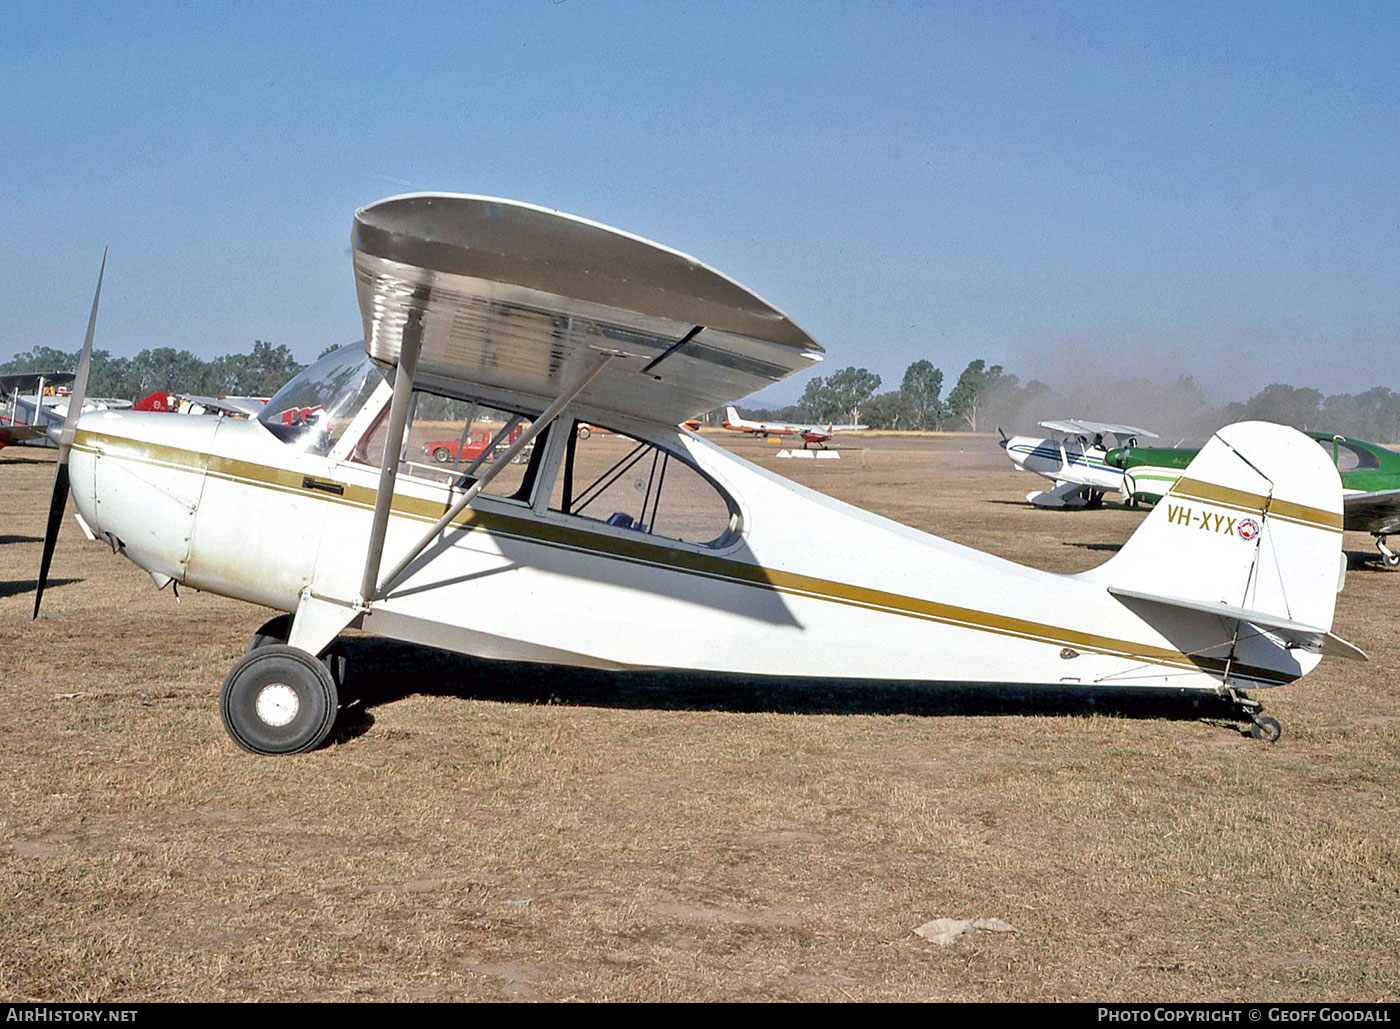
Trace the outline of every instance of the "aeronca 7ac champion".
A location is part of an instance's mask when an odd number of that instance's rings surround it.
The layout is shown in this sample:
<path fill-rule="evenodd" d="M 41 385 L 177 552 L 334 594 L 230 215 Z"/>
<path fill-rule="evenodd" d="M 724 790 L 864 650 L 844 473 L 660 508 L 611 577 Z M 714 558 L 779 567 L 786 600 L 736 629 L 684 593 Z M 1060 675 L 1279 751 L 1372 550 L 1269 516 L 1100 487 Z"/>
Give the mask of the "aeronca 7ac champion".
<path fill-rule="evenodd" d="M 823 352 L 791 319 L 757 296 L 689 256 L 589 221 L 512 201 L 460 195 L 410 195 L 377 202 L 355 214 L 351 249 L 366 341 L 332 353 L 291 380 L 253 421 L 68 409 L 35 602 L 36 618 L 70 482 L 81 526 L 166 584 L 174 582 L 290 613 L 264 627 L 222 686 L 220 711 L 231 738 L 252 753 L 298 753 L 320 745 L 336 721 L 339 688 L 323 656 L 346 627 L 479 656 L 610 669 L 687 669 L 804 679 L 1040 685 L 1075 689 L 1150 688 L 1223 694 L 1266 739 L 1279 729 L 1240 688 L 1280 686 L 1308 673 L 1326 653 L 1362 656 L 1330 632 L 1341 571 L 1341 495 L 1336 469 L 1316 444 L 1290 428 L 1246 422 L 1220 430 L 1172 489 L 1190 519 L 1170 522 L 1158 506 L 1116 556 L 1097 569 L 1068 577 L 1030 569 L 912 529 L 798 486 L 708 442 L 677 424 L 813 365 Z M 423 441 L 469 438 L 485 426 L 495 442 L 442 461 L 424 460 Z M 84 349 L 90 353 L 101 278 Z"/>

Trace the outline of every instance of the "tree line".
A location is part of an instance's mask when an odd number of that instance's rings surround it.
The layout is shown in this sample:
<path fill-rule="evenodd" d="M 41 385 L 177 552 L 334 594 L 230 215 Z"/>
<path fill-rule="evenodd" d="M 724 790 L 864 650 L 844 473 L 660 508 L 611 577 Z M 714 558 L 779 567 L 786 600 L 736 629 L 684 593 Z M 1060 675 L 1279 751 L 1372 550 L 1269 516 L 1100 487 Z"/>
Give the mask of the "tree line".
<path fill-rule="evenodd" d="M 1164 384 L 1135 378 L 1071 391 L 1057 391 L 1038 379 L 1023 383 L 1001 365 L 972 360 L 944 396 L 945 374 L 928 359 L 910 363 L 898 388 L 880 393 L 881 376 L 853 366 L 810 380 L 797 404 L 778 409 L 748 409 L 744 415 L 771 420 L 866 424 L 875 429 L 984 432 L 997 428 L 1028 430 L 1040 419 L 1076 417 L 1135 424 L 1167 436 L 1202 438 L 1227 423 L 1248 419 L 1271 421 L 1304 429 L 1336 432 L 1380 443 L 1400 443 L 1400 394 L 1381 385 L 1357 394 L 1326 395 L 1313 388 L 1272 383 L 1246 400 L 1213 406 L 1189 375 Z M 129 358 L 94 349 L 88 394 L 136 401 L 156 390 L 185 394 L 269 396 L 304 367 L 285 346 L 256 339 L 249 351 L 205 360 L 185 350 L 151 347 Z M 0 364 L 0 373 L 76 371 L 79 354 L 39 345 Z"/>
<path fill-rule="evenodd" d="M 286 347 L 257 339 L 247 353 L 226 355 L 207 361 L 185 350 L 169 348 L 148 348 L 131 357 L 113 357 L 107 350 L 93 350 L 87 395 L 136 401 L 157 390 L 188 395 L 269 396 L 303 367 Z M 80 351 L 67 352 L 39 345 L 0 364 L 0 373 L 76 372 Z"/>
<path fill-rule="evenodd" d="M 756 416 L 779 420 L 801 420 L 824 423 L 866 424 L 875 429 L 961 431 L 984 431 L 999 418 L 1012 418 L 1030 403 L 1054 395 L 1049 386 L 1035 379 L 1022 386 L 1017 376 L 1007 373 L 1001 365 L 988 366 L 981 358 L 969 363 L 945 398 L 942 394 L 945 375 L 927 359 L 909 364 L 898 389 L 877 394 L 882 377 L 863 368 L 847 367 L 824 379 L 818 376 L 809 381 L 798 404 L 773 412 L 758 412 Z"/>
<path fill-rule="evenodd" d="M 850 367 L 810 380 L 797 404 L 778 409 L 755 409 L 744 412 L 746 417 L 793 422 L 865 424 L 874 429 L 984 432 L 998 427 L 1026 431 L 1043 419 L 1074 417 L 1129 424 L 1157 431 L 1167 443 L 1179 438 L 1202 439 L 1222 426 L 1241 420 L 1265 420 L 1308 430 L 1334 432 L 1384 444 L 1400 444 L 1400 393 L 1379 385 L 1361 393 L 1325 395 L 1314 388 L 1272 383 L 1245 400 L 1212 405 L 1190 375 L 1164 383 L 1135 378 L 1059 392 L 1040 380 L 1022 381 L 1003 367 L 978 358 L 969 363 L 945 396 L 943 371 L 927 360 L 914 361 L 906 370 L 898 389 L 880 393 L 881 377 L 863 368 Z"/>

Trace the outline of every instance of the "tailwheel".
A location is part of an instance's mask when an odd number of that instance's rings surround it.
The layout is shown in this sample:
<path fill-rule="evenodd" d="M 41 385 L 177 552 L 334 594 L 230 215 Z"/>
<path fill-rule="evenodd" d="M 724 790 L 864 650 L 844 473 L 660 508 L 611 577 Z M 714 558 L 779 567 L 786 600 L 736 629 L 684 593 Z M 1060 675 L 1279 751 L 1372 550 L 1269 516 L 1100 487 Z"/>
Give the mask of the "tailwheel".
<path fill-rule="evenodd" d="M 1271 716 L 1263 715 L 1256 715 L 1251 721 L 1250 725 L 1246 731 L 1251 738 L 1274 744 L 1282 736 L 1282 727 L 1280 722 Z"/>
<path fill-rule="evenodd" d="M 302 753 L 316 748 L 326 739 L 334 725 L 339 705 L 338 689 L 330 670 L 322 661 L 300 649 L 278 643 L 268 643 L 251 650 L 231 669 L 220 694 L 220 710 L 226 732 L 245 751 L 262 755 Z"/>
<path fill-rule="evenodd" d="M 1282 734 L 1282 725 L 1276 718 L 1262 714 L 1262 704 L 1234 687 L 1226 685 L 1221 692 L 1222 696 L 1230 701 L 1235 707 L 1234 719 L 1247 724 L 1242 733 L 1251 738 L 1269 743 L 1276 743 Z"/>
<path fill-rule="evenodd" d="M 1381 555 L 1382 562 L 1386 568 L 1394 568 L 1400 565 L 1400 552 L 1393 551 L 1387 546 L 1386 541 L 1387 537 L 1384 535 L 1377 536 L 1377 545 Z"/>

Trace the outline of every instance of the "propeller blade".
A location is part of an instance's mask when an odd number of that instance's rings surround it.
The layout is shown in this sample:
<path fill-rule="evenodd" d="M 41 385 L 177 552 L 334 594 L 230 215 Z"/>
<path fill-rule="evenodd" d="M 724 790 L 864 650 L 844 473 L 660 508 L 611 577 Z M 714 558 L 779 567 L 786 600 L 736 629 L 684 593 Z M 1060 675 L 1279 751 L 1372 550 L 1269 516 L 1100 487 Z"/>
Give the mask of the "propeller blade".
<path fill-rule="evenodd" d="M 57 538 L 70 491 L 68 463 L 87 388 L 90 371 L 92 346 L 107 254 L 105 247 L 82 352 L 59 439 L 59 451 L 39 570 L 35 588 L 35 603 L 32 618 L 37 619 Z"/>
<path fill-rule="evenodd" d="M 35 600 L 32 619 L 37 619 L 58 534 L 69 495 L 69 475 L 67 466 L 64 462 L 57 468 L 43 544 L 40 568 L 36 581 Z"/>

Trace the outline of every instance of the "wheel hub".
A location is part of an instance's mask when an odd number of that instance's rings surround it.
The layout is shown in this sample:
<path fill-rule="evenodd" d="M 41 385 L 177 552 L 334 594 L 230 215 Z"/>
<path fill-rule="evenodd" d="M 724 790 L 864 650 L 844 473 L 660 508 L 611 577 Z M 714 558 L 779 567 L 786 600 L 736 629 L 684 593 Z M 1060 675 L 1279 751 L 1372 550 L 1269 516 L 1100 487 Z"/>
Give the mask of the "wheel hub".
<path fill-rule="evenodd" d="M 270 683 L 259 690 L 255 702 L 255 710 L 259 718 L 269 726 L 280 727 L 289 724 L 297 715 L 300 705 L 297 693 L 291 686 L 283 683 Z"/>

